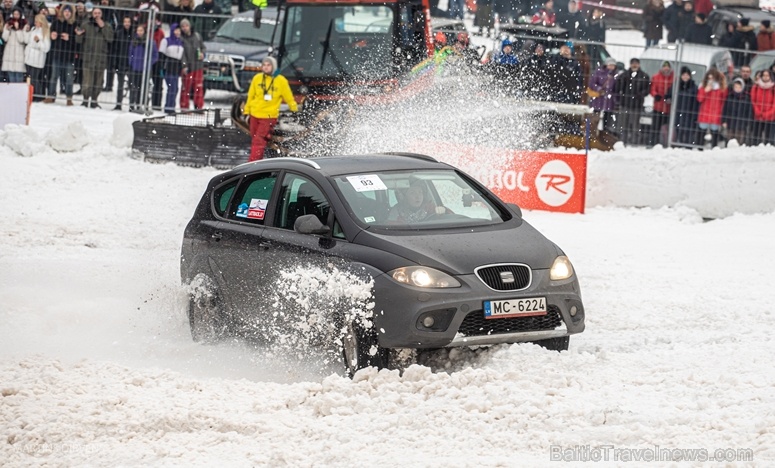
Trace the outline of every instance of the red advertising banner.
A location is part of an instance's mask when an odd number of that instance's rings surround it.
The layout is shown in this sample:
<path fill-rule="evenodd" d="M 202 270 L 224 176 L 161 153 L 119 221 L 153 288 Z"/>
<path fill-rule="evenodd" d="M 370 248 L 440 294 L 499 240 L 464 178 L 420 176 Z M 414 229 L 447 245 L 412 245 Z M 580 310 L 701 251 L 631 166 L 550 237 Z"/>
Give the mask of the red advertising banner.
<path fill-rule="evenodd" d="M 443 142 L 415 142 L 412 146 L 412 151 L 428 154 L 439 160 L 454 165 L 478 180 L 506 202 L 515 203 L 523 209 L 573 213 L 584 213 L 586 184 L 587 157 L 583 154 L 522 151 L 482 147 Z"/>

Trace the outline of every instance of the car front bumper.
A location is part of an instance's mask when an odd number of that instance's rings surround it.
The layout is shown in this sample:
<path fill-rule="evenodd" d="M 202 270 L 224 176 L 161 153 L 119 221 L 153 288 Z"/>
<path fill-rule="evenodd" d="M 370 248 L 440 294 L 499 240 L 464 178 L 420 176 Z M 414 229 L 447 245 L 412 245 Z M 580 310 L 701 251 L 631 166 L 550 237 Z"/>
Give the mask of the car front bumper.
<path fill-rule="evenodd" d="M 474 275 L 455 276 L 462 284 L 460 288 L 430 289 L 405 286 L 384 275 L 375 279 L 375 324 L 380 346 L 388 348 L 432 348 L 487 345 L 533 341 L 566 336 L 582 332 L 585 326 L 585 314 L 578 282 L 575 275 L 569 280 L 549 281 L 549 270 L 533 270 L 532 282 L 528 288 L 515 292 L 493 291 Z M 484 319 L 483 301 L 545 297 L 548 310 L 547 316 Z M 441 330 L 430 330 L 419 322 L 429 313 L 443 318 L 446 326 Z"/>

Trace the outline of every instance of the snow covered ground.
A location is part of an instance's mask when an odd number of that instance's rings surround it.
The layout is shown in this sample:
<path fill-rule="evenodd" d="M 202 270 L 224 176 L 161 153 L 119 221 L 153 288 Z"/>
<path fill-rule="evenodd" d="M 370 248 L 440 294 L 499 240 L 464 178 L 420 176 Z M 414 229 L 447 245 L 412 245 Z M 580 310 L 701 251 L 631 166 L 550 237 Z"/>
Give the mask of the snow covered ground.
<path fill-rule="evenodd" d="M 569 352 L 553 353 L 533 345 L 516 345 L 436 356 L 432 367 L 412 366 L 405 373 L 365 370 L 349 381 L 315 359 L 282 358 L 242 342 L 203 346 L 191 342 L 178 273 L 178 256 L 183 229 L 214 170 L 148 164 L 130 159 L 124 131 L 132 118 L 105 111 L 34 104 L 30 127 L 0 130 L 0 441 L 2 466 L 54 465 L 319 466 L 544 466 L 560 453 L 565 460 L 606 457 L 617 466 L 628 457 L 653 457 L 662 461 L 719 455 L 745 466 L 775 464 L 775 342 L 770 331 L 775 315 L 775 290 L 770 272 L 775 261 L 775 148 L 765 147 L 704 151 L 626 149 L 589 155 L 588 213 L 577 215 L 526 212 L 525 217 L 566 250 L 580 275 L 587 312 L 587 331 L 572 338 Z"/>

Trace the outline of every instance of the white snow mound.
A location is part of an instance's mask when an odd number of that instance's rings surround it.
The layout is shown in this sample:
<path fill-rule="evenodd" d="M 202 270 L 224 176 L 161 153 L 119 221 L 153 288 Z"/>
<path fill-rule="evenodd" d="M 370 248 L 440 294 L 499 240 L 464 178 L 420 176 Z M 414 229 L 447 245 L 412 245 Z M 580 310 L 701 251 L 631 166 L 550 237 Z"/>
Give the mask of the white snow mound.
<path fill-rule="evenodd" d="M 80 150 L 90 143 L 90 139 L 89 134 L 81 121 L 73 121 L 65 126 L 56 127 L 50 130 L 46 137 L 46 143 L 53 149 L 58 152 L 72 152 Z"/>

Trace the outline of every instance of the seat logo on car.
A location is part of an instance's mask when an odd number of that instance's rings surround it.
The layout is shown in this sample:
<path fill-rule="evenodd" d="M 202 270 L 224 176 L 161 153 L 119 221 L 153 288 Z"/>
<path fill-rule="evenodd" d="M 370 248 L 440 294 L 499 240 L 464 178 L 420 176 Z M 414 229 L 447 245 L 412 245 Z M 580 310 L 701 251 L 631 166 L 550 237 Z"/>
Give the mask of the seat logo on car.
<path fill-rule="evenodd" d="M 500 272 L 500 275 L 501 281 L 505 284 L 515 283 L 515 278 L 513 273 L 509 271 L 503 271 L 505 272 Z"/>
<path fill-rule="evenodd" d="M 536 190 L 539 197 L 542 202 L 549 206 L 556 207 L 563 205 L 572 197 L 574 190 L 574 174 L 572 169 L 566 162 L 559 160 L 551 160 L 543 165 L 539 171 L 535 181 Z"/>

